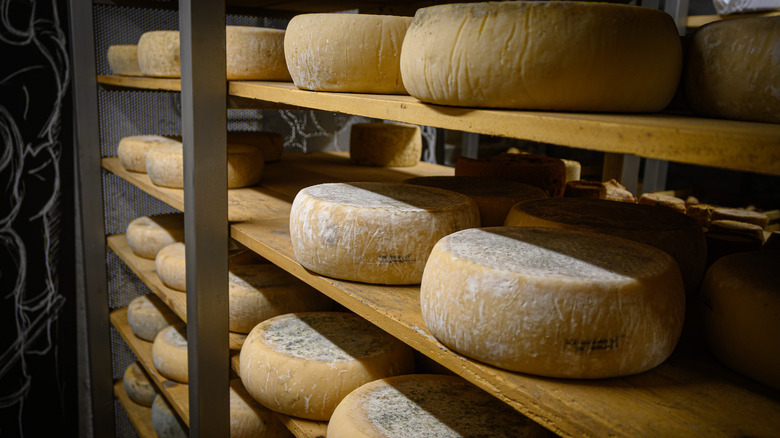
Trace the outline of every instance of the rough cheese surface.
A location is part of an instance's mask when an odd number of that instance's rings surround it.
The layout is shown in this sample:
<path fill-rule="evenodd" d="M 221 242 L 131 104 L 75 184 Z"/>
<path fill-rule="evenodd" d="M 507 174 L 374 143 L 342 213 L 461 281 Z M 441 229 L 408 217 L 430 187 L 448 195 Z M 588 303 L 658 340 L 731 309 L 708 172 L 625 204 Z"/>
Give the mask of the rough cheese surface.
<path fill-rule="evenodd" d="M 422 151 L 422 139 L 420 127 L 415 125 L 396 123 L 359 123 L 351 126 L 350 139 L 350 162 L 361 165 L 399 167 L 410 167 L 419 163 Z"/>
<path fill-rule="evenodd" d="M 168 379 L 181 383 L 188 383 L 187 341 L 186 338 L 186 326 L 183 324 L 177 324 L 166 328 L 159 332 L 154 341 L 152 348 L 153 363 L 155 367 L 160 374 Z"/>
<path fill-rule="evenodd" d="M 169 405 L 162 395 L 158 395 L 154 400 L 151 410 L 151 420 L 153 428 L 159 438 L 188 438 L 188 428 Z"/>
<path fill-rule="evenodd" d="M 226 71 L 228 80 L 256 80 L 287 81 L 291 80 L 286 64 L 284 54 L 284 41 L 285 31 L 280 29 L 244 26 L 226 26 Z"/>
<path fill-rule="evenodd" d="M 132 401 L 140 405 L 150 407 L 152 404 L 157 394 L 157 390 L 151 382 L 142 368 L 137 362 L 133 362 L 125 371 L 122 380 L 125 391 Z"/>
<path fill-rule="evenodd" d="M 615 4 L 578 2 L 488 2 L 484 3 L 441 5 L 418 9 L 406 35 L 401 53 L 401 71 L 404 85 L 411 95 L 425 102 L 449 105 L 551 110 L 644 112 L 660 111 L 671 101 L 679 80 L 682 62 L 682 50 L 675 24 L 669 15 L 660 10 Z"/>
<path fill-rule="evenodd" d="M 264 160 L 261 150 L 256 147 L 239 144 L 227 144 L 227 183 L 228 189 L 247 187 L 256 184 L 260 181 L 264 166 Z M 183 189 L 183 145 L 179 144 L 166 144 L 158 146 L 149 150 L 146 159 L 146 170 L 152 183 L 160 186 Z"/>
<path fill-rule="evenodd" d="M 466 230 L 451 234 L 437 243 L 426 266 L 420 290 L 422 316 L 431 333 L 445 345 L 469 357 L 509 370 L 551 377 L 576 378 L 602 378 L 633 374 L 656 367 L 671 354 L 680 336 L 684 317 L 685 295 L 679 268 L 669 255 L 655 248 L 625 239 L 591 233 L 543 228 L 494 227 Z"/>
<path fill-rule="evenodd" d="M 281 438 L 294 437 L 289 431 L 271 411 L 256 402 L 248 393 L 239 379 L 231 379 L 229 396 L 230 410 L 230 438 L 251 438 L 255 437 L 272 438 Z"/>
<path fill-rule="evenodd" d="M 146 294 L 133 299 L 129 304 L 127 312 L 128 323 L 133 333 L 141 339 L 152 342 L 160 331 L 172 324 L 179 322 L 179 319 L 159 298 L 152 294 Z"/>
<path fill-rule="evenodd" d="M 137 45 L 112 45 L 108 47 L 107 56 L 107 60 L 112 74 L 126 76 L 141 76 L 142 74 L 139 67 L 137 52 Z"/>
<path fill-rule="evenodd" d="M 164 144 L 180 145 L 180 142 L 166 137 L 155 135 L 142 135 L 138 136 L 131 136 L 122 138 L 119 143 L 117 149 L 117 153 L 120 163 L 126 170 L 134 172 L 146 173 L 146 156 L 149 150 L 157 146 Z"/>
<path fill-rule="evenodd" d="M 145 76 L 177 78 L 181 76 L 180 69 L 180 36 L 178 31 L 153 31 L 142 34 L 138 41 L 137 50 L 138 62 L 140 70 Z"/>
<path fill-rule="evenodd" d="M 252 397 L 271 410 L 298 417 L 316 420 L 327 420 L 340 401 L 351 391 L 372 380 L 411 372 L 414 366 L 411 348 L 354 314 L 334 312 L 313 312 L 281 315 L 262 322 L 252 330 L 243 344 L 240 355 L 240 376 L 245 387 Z"/>
<path fill-rule="evenodd" d="M 163 248 L 174 243 L 184 241 L 184 221 L 183 214 L 179 213 L 173 213 L 151 216 L 143 216 L 135 219 L 129 223 L 125 235 L 129 246 L 135 255 L 148 259 L 154 259 L 159 251 Z"/>
<path fill-rule="evenodd" d="M 342 279 L 382 284 L 414 284 L 419 283 L 429 252 L 438 239 L 457 230 L 479 226 L 479 213 L 476 204 L 466 196 L 445 190 L 399 183 L 364 183 L 334 183 L 311 186 L 301 190 L 293 201 L 290 217 L 290 231 L 293 249 L 298 262 L 306 268 L 321 274 Z"/>
<path fill-rule="evenodd" d="M 185 243 L 177 242 L 164 247 L 158 251 L 155 260 L 156 272 L 163 284 L 172 289 L 180 291 L 186 291 L 186 268 Z"/>

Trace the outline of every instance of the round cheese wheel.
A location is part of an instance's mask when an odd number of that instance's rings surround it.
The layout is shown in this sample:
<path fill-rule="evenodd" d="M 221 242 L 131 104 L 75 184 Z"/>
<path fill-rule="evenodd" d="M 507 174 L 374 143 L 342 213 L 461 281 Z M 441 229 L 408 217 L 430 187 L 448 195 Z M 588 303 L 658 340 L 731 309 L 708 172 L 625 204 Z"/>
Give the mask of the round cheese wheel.
<path fill-rule="evenodd" d="M 188 368 L 187 351 L 186 328 L 185 324 L 176 324 L 168 327 L 159 332 L 153 343 L 152 348 L 153 363 L 156 369 L 163 377 L 181 383 L 188 383 Z"/>
<path fill-rule="evenodd" d="M 128 306 L 127 314 L 128 322 L 132 332 L 141 339 L 152 342 L 160 331 L 172 324 L 179 322 L 178 317 L 156 296 L 152 294 L 146 294 L 133 299 Z"/>
<path fill-rule="evenodd" d="M 574 378 L 605 378 L 639 373 L 657 366 L 669 357 L 676 345 L 682 330 L 685 310 L 685 294 L 679 268 L 669 255 L 653 247 L 625 239 L 592 233 L 544 228 L 493 227 L 459 231 L 437 242 L 426 266 L 420 290 L 422 316 L 430 332 L 446 346 L 469 357 L 509 370 L 551 377 Z"/>
<path fill-rule="evenodd" d="M 225 44 L 226 54 L 226 71 L 228 80 L 258 80 L 287 81 L 291 80 L 286 64 L 284 54 L 284 43 L 285 31 L 278 29 L 242 26 L 226 26 Z"/>
<path fill-rule="evenodd" d="M 406 30 L 412 19 L 407 17 L 361 14 L 300 14 L 291 19 L 286 30 L 284 49 L 287 65 L 296 87 L 308 90 L 392 94 L 406 94 L 399 69 L 399 57 Z"/>
<path fill-rule="evenodd" d="M 741 222 L 758 226 L 764 228 L 768 225 L 769 219 L 767 215 L 761 212 L 754 211 L 743 209 L 720 207 L 712 207 L 709 218 L 710 223 L 720 220 L 725 220 Z"/>
<path fill-rule="evenodd" d="M 654 193 L 645 193 L 640 196 L 638 202 L 639 204 L 654 205 L 669 208 L 683 214 L 686 212 L 686 206 L 684 201 L 680 198 L 673 196 Z"/>
<path fill-rule="evenodd" d="M 441 5 L 418 9 L 406 35 L 401 53 L 401 71 L 404 85 L 410 94 L 425 102 L 449 105 L 551 110 L 589 111 L 650 112 L 662 110 L 673 98 L 679 80 L 682 61 L 681 43 L 673 20 L 668 14 L 655 9 L 604 3 L 550 1 L 546 2 L 494 2 Z"/>
<path fill-rule="evenodd" d="M 180 291 L 186 291 L 186 270 L 185 243 L 177 242 L 164 247 L 157 253 L 155 260 L 155 265 L 157 274 L 163 284 L 172 289 Z"/>
<path fill-rule="evenodd" d="M 120 163 L 126 170 L 134 172 L 146 173 L 146 158 L 148 151 L 157 146 L 164 144 L 180 145 L 180 142 L 166 137 L 155 135 L 142 135 L 140 136 L 131 136 L 122 138 L 118 144 L 117 153 Z"/>
<path fill-rule="evenodd" d="M 780 389 L 780 348 L 777 348 L 780 335 L 780 251 L 763 251 L 730 254 L 715 262 L 708 271 L 702 283 L 701 295 L 703 319 L 708 345 L 713 354 L 727 366 L 753 379 L 776 389 Z"/>
<path fill-rule="evenodd" d="M 566 168 L 562 160 L 555 158 L 532 154 L 519 154 L 505 153 L 499 155 L 477 159 L 465 157 L 459 157 L 456 163 L 455 170 L 455 176 L 469 176 L 508 179 L 538 187 L 551 197 L 559 197 L 563 195 L 566 183 Z"/>
<path fill-rule="evenodd" d="M 290 216 L 290 232 L 293 249 L 297 260 L 304 267 L 320 274 L 342 279 L 382 284 L 419 284 L 429 252 L 438 239 L 457 230 L 479 226 L 479 213 L 476 204 L 466 196 L 445 190 L 399 183 L 358 182 L 321 184 L 302 189 L 293 200 Z"/>
<path fill-rule="evenodd" d="M 696 291 L 706 268 L 706 260 L 707 254 L 704 234 L 700 226 L 689 217 L 666 208 L 605 200 L 572 198 L 561 198 L 526 202 L 512 207 L 504 224 L 510 226 L 535 227 L 548 227 L 588 231 L 620 237 L 651 245 L 672 255 L 679 265 L 689 295 Z"/>
<path fill-rule="evenodd" d="M 140 405 L 150 407 L 152 404 L 157 394 L 157 390 L 151 382 L 142 368 L 136 361 L 126 369 L 123 375 L 123 385 L 126 392 L 132 401 Z"/>
<path fill-rule="evenodd" d="M 183 148 L 181 144 L 164 144 L 151 149 L 147 154 L 146 163 L 146 170 L 152 183 L 160 186 L 183 189 Z M 259 183 L 264 165 L 264 159 L 259 148 L 240 144 L 227 144 L 227 189 L 247 187 Z"/>
<path fill-rule="evenodd" d="M 245 131 L 239 132 L 228 132 L 227 137 L 228 144 L 236 143 L 259 148 L 263 156 L 265 162 L 279 161 L 283 152 L 284 144 L 284 137 L 280 134 L 275 132 L 263 131 L 253 132 Z"/>
<path fill-rule="evenodd" d="M 418 164 L 422 151 L 422 139 L 420 127 L 415 125 L 396 123 L 359 123 L 351 126 L 350 141 L 350 162 L 361 165 L 399 167 L 410 167 Z"/>
<path fill-rule="evenodd" d="M 107 60 L 111 71 L 113 75 L 136 76 L 141 76 L 142 74 L 139 67 L 137 53 L 137 45 L 112 45 L 108 47 L 107 56 Z"/>
<path fill-rule="evenodd" d="M 167 403 L 163 396 L 157 395 L 151 407 L 151 420 L 153 428 L 159 438 L 188 438 L 188 428 L 179 418 L 172 408 Z"/>
<path fill-rule="evenodd" d="M 335 410 L 328 424 L 327 438 L 424 438 L 428 437 L 447 438 L 470 437 L 549 437 L 548 431 L 495 398 L 462 379 L 454 376 L 416 374 L 384 378 L 367 383 L 346 396 Z"/>
<path fill-rule="evenodd" d="M 180 77 L 180 36 L 178 31 L 164 30 L 166 31 L 154 31 L 143 33 L 139 39 L 137 47 L 137 52 L 139 68 L 143 75 L 147 76 L 176 78 Z"/>
<path fill-rule="evenodd" d="M 780 17 L 752 17 L 715 22 L 701 28 L 694 34 L 687 53 L 683 84 L 686 101 L 692 110 L 701 115 L 753 121 L 780 123 L 780 94 L 777 90 L 780 82 L 780 72 L 778 68 L 780 48 Z"/>
<path fill-rule="evenodd" d="M 353 313 L 316 312 L 281 315 L 258 324 L 247 337 L 240 352 L 240 376 L 245 387 L 252 397 L 271 410 L 293 416 L 315 420 L 327 420 L 340 401 L 351 391 L 372 380 L 411 372 L 414 368 L 412 349 Z"/>
<path fill-rule="evenodd" d="M 495 178 L 462 176 L 430 176 L 410 178 L 403 182 L 412 184 L 439 188 L 460 193 L 472 199 L 478 206 L 482 227 L 503 225 L 505 219 L 512 206 L 518 203 L 538 199 L 543 199 L 548 196 L 539 188 L 526 184 L 514 181 Z"/>
<path fill-rule="evenodd" d="M 248 393 L 239 379 L 231 379 L 229 396 L 230 410 L 230 438 L 251 438 L 255 437 L 272 438 L 285 438 L 292 437 L 291 433 L 271 411 L 256 402 Z"/>
<path fill-rule="evenodd" d="M 179 213 L 173 213 L 151 216 L 142 216 L 131 221 L 126 230 L 126 237 L 128 245 L 136 256 L 154 260 L 159 250 L 174 243 L 184 241 L 184 221 L 183 214 Z"/>

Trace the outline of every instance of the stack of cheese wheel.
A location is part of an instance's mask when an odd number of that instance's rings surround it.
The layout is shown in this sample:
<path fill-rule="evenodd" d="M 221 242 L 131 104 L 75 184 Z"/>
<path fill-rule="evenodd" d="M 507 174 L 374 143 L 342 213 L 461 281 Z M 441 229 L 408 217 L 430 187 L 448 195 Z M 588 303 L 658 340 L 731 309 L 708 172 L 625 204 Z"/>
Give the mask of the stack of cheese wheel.
<path fill-rule="evenodd" d="M 495 2 L 441 5 L 418 9 L 405 38 L 401 55 L 401 70 L 404 84 L 409 93 L 422 101 L 446 105 L 578 111 L 652 112 L 662 110 L 671 100 L 677 88 L 682 64 L 681 44 L 674 21 L 663 11 L 627 5 L 582 2 L 553 1 L 549 2 Z"/>
<path fill-rule="evenodd" d="M 154 367 L 161 375 L 168 379 L 181 383 L 188 383 L 188 368 L 187 351 L 186 326 L 182 323 L 169 326 L 159 332 L 155 338 L 152 347 L 152 354 Z"/>
<path fill-rule="evenodd" d="M 550 197 L 559 197 L 563 195 L 566 184 L 566 168 L 564 163 L 561 159 L 541 155 L 529 154 L 515 154 L 506 153 L 498 155 L 479 159 L 460 157 L 456 163 L 455 176 L 466 176 L 496 178 L 507 179 L 535 186 L 541 189 Z"/>
<path fill-rule="evenodd" d="M 107 56 L 107 60 L 112 74 L 126 76 L 141 76 L 142 74 L 139 67 L 137 53 L 137 45 L 112 45 L 108 47 Z"/>
<path fill-rule="evenodd" d="M 125 391 L 132 401 L 140 405 L 150 407 L 152 404 L 157 394 L 157 390 L 151 382 L 142 368 L 137 362 L 133 362 L 125 371 L 122 380 Z"/>
<path fill-rule="evenodd" d="M 146 157 L 146 171 L 152 183 L 160 186 L 180 189 L 183 188 L 183 148 L 181 143 L 175 144 L 163 144 L 149 150 Z M 259 148 L 240 144 L 227 144 L 227 183 L 228 189 L 247 187 L 258 183 L 262 175 L 264 164 L 264 158 Z"/>
<path fill-rule="evenodd" d="M 315 420 L 328 420 L 339 402 L 353 390 L 374 379 L 409 373 L 414 369 L 412 349 L 355 314 L 334 312 L 315 312 L 281 315 L 258 324 L 246 338 L 240 353 L 240 376 L 245 387 L 252 397 L 271 410 L 293 416 Z"/>
<path fill-rule="evenodd" d="M 566 198 L 560 198 L 526 202 L 512 207 L 504 223 L 509 226 L 534 227 L 549 227 L 593 232 L 621 237 L 654 246 L 672 255 L 679 265 L 682 273 L 686 289 L 690 295 L 696 292 L 706 268 L 706 245 L 703 231 L 696 222 L 687 216 L 661 207 L 594 199 Z"/>
<path fill-rule="evenodd" d="M 166 401 L 163 396 L 157 395 L 154 400 L 151 409 L 151 420 L 154 431 L 159 438 L 188 438 L 188 428 L 182 421 Z"/>
<path fill-rule="evenodd" d="M 679 268 L 669 255 L 653 247 L 622 238 L 585 232 L 544 228 L 493 227 L 459 231 L 440 240 L 431 253 L 420 287 L 421 314 L 430 332 L 446 346 L 469 357 L 509 370 L 551 377 L 572 378 L 607 378 L 638 373 L 656 367 L 670 356 L 682 331 L 685 309 L 685 293 Z"/>
<path fill-rule="evenodd" d="M 350 137 L 350 161 L 356 164 L 363 165 L 397 167 L 409 167 L 418 164 L 422 151 L 422 139 L 420 126 L 416 125 L 397 123 L 359 123 L 351 126 Z"/>
<path fill-rule="evenodd" d="M 271 411 L 259 404 L 249 395 L 239 379 L 231 379 L 229 393 L 230 415 L 230 437 L 234 438 L 251 437 L 276 438 L 288 438 L 293 436 L 289 431 Z"/>
<path fill-rule="evenodd" d="M 310 90 L 369 93 L 406 94 L 399 69 L 399 58 L 405 33 L 412 19 L 407 17 L 359 14 L 303 14 L 293 17 L 286 30 L 284 49 L 287 65 L 295 85 L 299 88 Z"/>
<path fill-rule="evenodd" d="M 297 261 L 306 268 L 321 274 L 342 279 L 381 284 L 418 284 L 430 250 L 441 237 L 461 229 L 479 226 L 479 213 L 476 204 L 466 196 L 441 189 L 398 183 L 355 182 L 321 184 L 302 189 L 293 200 L 290 216 L 290 234 L 293 248 Z"/>
<path fill-rule="evenodd" d="M 138 62 L 141 73 L 146 76 L 176 78 L 180 77 L 180 36 L 178 31 L 164 30 L 159 31 L 153 31 L 142 34 L 138 42 L 137 49 Z"/>
<path fill-rule="evenodd" d="M 139 296 L 131 301 L 128 307 L 127 313 L 128 323 L 133 333 L 139 338 L 147 341 L 152 342 L 160 331 L 172 324 L 179 322 L 179 319 L 159 298 L 152 294 L 148 294 Z"/>
<path fill-rule="evenodd" d="M 417 374 L 391 377 L 372 381 L 351 392 L 337 407 L 328 424 L 327 438 L 405 438 L 428 437 L 447 438 L 470 437 L 535 437 L 550 437 L 549 432 L 493 397 L 462 379 L 454 376 Z"/>
<path fill-rule="evenodd" d="M 165 144 L 176 145 L 182 145 L 179 141 L 166 137 L 155 135 L 141 135 L 139 136 L 131 136 L 122 138 L 119 143 L 117 150 L 117 154 L 121 165 L 128 171 L 146 173 L 146 158 L 148 151 L 157 146 Z"/>
<path fill-rule="evenodd" d="M 238 26 L 227 26 L 225 38 L 227 80 L 254 80 L 287 81 L 291 80 L 286 64 L 284 54 L 284 40 L 285 30 L 258 27 Z"/>
<path fill-rule="evenodd" d="M 163 248 L 174 243 L 184 241 L 184 221 L 183 214 L 179 213 L 172 213 L 152 216 L 142 216 L 131 221 L 126 230 L 126 238 L 128 245 L 134 254 L 140 257 L 150 259 L 155 259 L 159 251 Z"/>

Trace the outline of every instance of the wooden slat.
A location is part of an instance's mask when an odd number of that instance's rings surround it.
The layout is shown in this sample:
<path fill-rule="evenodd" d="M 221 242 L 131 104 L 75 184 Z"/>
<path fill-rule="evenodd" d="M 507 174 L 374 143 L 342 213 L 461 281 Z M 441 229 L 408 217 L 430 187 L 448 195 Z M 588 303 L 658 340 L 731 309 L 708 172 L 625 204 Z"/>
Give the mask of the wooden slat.
<path fill-rule="evenodd" d="M 158 437 L 153 428 L 151 422 L 151 408 L 136 403 L 130 399 L 125 390 L 122 379 L 114 383 L 114 392 L 115 396 L 119 401 L 131 422 L 137 434 L 141 438 L 156 438 Z"/>
<path fill-rule="evenodd" d="M 181 91 L 181 83 L 180 79 L 160 78 L 137 76 L 97 75 L 97 82 L 104 86 L 152 90 L 173 91 Z"/>
<path fill-rule="evenodd" d="M 772 11 L 768 12 L 743 14 L 723 15 L 692 15 L 687 17 L 686 24 L 687 28 L 691 29 L 695 29 L 710 23 L 717 21 L 750 17 L 763 17 L 776 16 L 780 15 L 780 11 Z"/>

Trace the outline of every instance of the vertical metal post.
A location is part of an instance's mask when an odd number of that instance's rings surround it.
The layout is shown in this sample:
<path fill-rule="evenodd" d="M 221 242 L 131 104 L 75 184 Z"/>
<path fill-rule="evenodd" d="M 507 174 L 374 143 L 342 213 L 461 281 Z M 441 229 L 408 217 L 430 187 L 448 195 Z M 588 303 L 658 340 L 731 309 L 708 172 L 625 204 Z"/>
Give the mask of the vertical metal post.
<path fill-rule="evenodd" d="M 227 260 L 228 236 L 227 203 L 226 123 L 225 11 L 224 0 L 184 0 L 179 3 L 180 10 L 182 92 L 182 118 L 184 153 L 184 185 L 187 297 L 190 437 L 227 437 L 229 433 L 229 370 Z"/>
<path fill-rule="evenodd" d="M 478 158 L 479 154 L 479 134 L 470 132 L 462 132 L 461 156 L 471 158 Z"/>
<path fill-rule="evenodd" d="M 645 166 L 642 192 L 645 193 L 665 190 L 668 167 L 668 161 L 653 159 L 645 159 Z"/>

